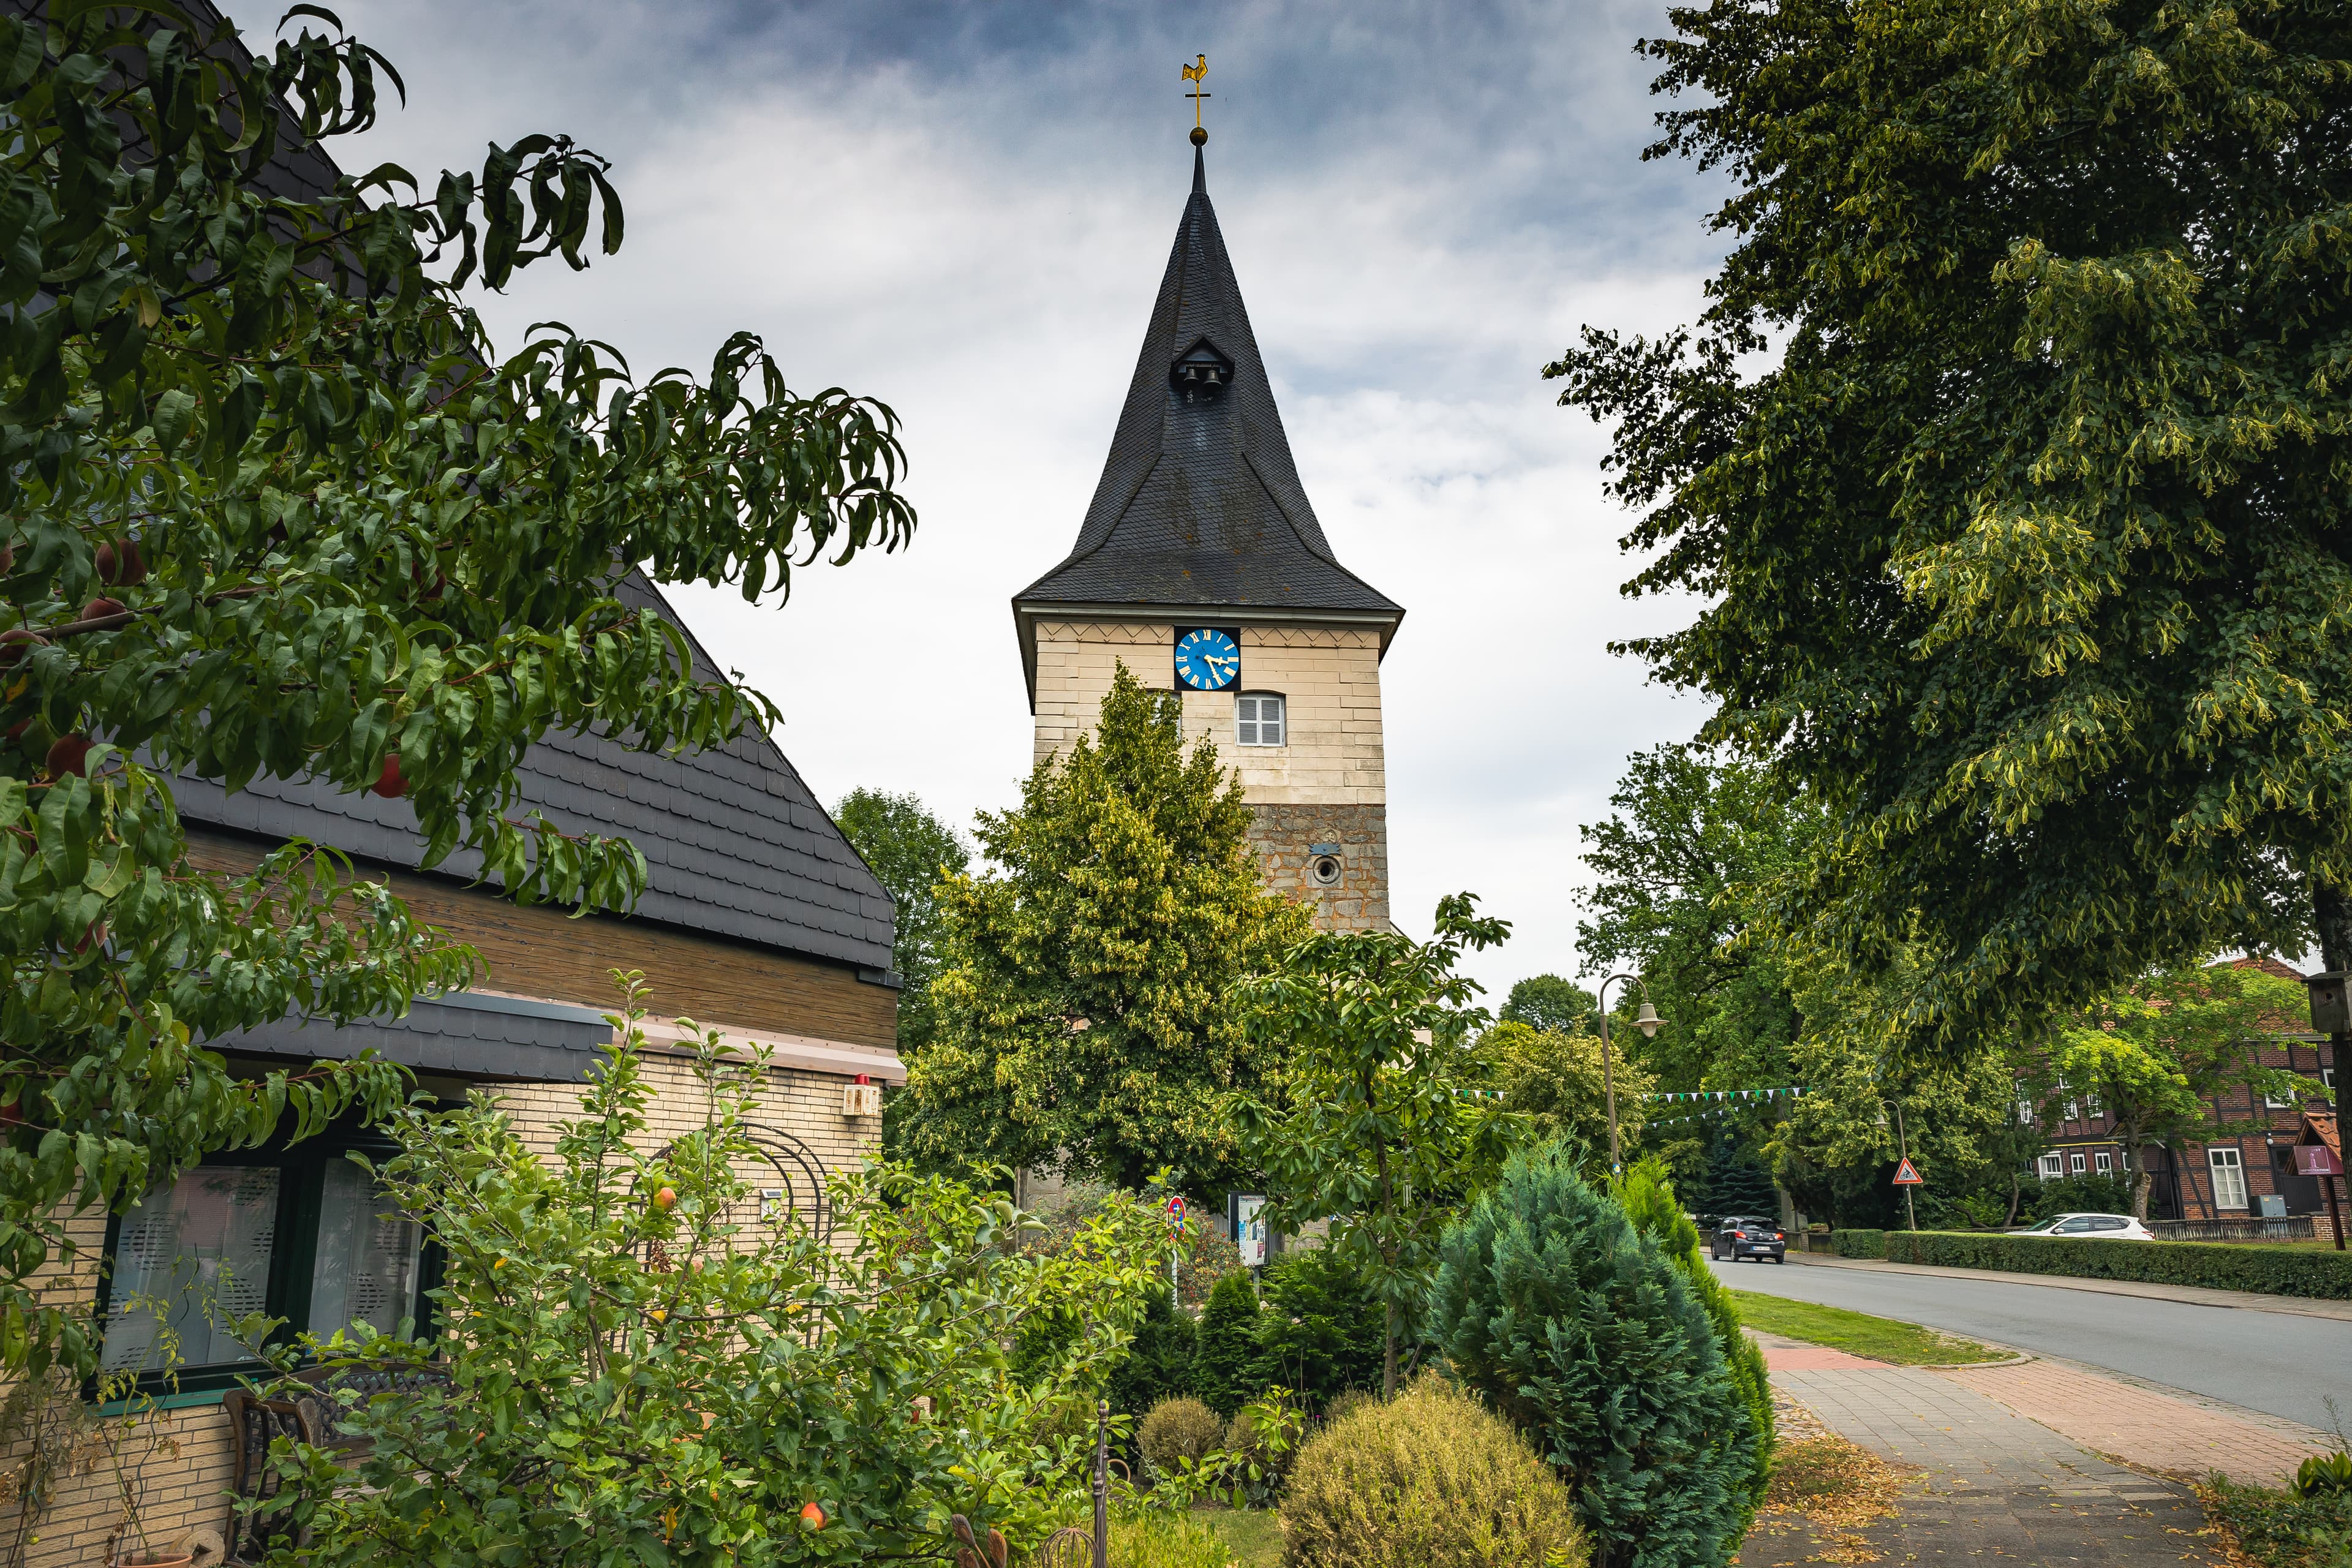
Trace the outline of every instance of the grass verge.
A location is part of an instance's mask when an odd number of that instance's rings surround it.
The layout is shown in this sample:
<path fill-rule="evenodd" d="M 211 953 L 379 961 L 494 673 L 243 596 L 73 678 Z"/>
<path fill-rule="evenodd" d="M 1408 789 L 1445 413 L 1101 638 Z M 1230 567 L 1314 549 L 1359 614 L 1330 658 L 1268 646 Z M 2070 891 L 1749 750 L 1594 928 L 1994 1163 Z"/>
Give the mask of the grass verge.
<path fill-rule="evenodd" d="M 1213 1510 L 1199 1514 L 1219 1535 L 1238 1568 L 1277 1568 L 1282 1559 L 1282 1541 L 1278 1515 L 1274 1510 Z"/>
<path fill-rule="evenodd" d="M 2000 1352 L 1925 1327 L 1845 1310 L 1766 1294 L 1732 1289 L 1741 1321 L 1755 1329 L 1841 1350 L 1854 1355 L 1900 1365 L 1951 1365 L 2000 1359 Z"/>

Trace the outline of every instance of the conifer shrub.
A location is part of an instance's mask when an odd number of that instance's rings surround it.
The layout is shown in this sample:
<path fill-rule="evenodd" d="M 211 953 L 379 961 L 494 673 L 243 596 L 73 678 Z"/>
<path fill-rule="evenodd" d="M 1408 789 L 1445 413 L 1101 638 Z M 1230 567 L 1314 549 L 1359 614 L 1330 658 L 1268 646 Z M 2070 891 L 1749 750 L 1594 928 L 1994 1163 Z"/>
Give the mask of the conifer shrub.
<path fill-rule="evenodd" d="M 1153 1289 L 1147 1297 L 1143 1317 L 1125 1354 L 1114 1366 L 1107 1380 L 1105 1395 L 1115 1412 L 1139 1418 L 1163 1399 L 1192 1394 L 1196 1352 L 1196 1331 L 1193 1320 L 1171 1306 L 1166 1289 Z"/>
<path fill-rule="evenodd" d="M 1617 1198 L 1638 1231 L 1654 1240 L 1662 1253 L 1673 1263 L 1706 1312 L 1733 1383 L 1748 1410 L 1758 1437 L 1739 1531 L 1743 1539 L 1768 1489 L 1777 1434 L 1768 1371 L 1760 1347 L 1745 1333 L 1730 1293 L 1709 1268 L 1699 1230 L 1677 1201 L 1664 1161 L 1650 1155 L 1633 1166 L 1617 1188 Z"/>
<path fill-rule="evenodd" d="M 1160 1471 L 1173 1473 L 1184 1459 L 1198 1460 L 1222 1446 L 1227 1424 L 1196 1398 L 1183 1396 L 1160 1401 L 1145 1416 L 1139 1432 L 1139 1443 L 1145 1458 Z"/>
<path fill-rule="evenodd" d="M 1587 1559 L 1568 1488 L 1517 1430 L 1433 1373 L 1425 1373 L 1389 1402 L 1363 1401 L 1308 1439 L 1296 1464 L 1281 1510 L 1286 1568 L 1487 1568 L 1491 1563 L 1581 1566 Z"/>
<path fill-rule="evenodd" d="M 1619 1205 L 1584 1182 L 1558 1146 L 1515 1155 L 1500 1182 L 1447 1230 L 1431 1308 L 1439 1344 L 1457 1377 L 1526 1434 L 1567 1482 L 1599 1568 L 1709 1568 L 1727 1563 L 1739 1544 L 1756 1460 L 1757 1433 L 1700 1301 L 1654 1241 L 1641 1236 Z"/>
<path fill-rule="evenodd" d="M 1257 1356 L 1256 1330 L 1260 1309 L 1255 1283 L 1245 1270 L 1226 1275 L 1215 1283 L 1198 1325 L 1193 1385 L 1197 1396 L 1220 1415 L 1230 1418 L 1263 1387 L 1253 1375 Z"/>
<path fill-rule="evenodd" d="M 1284 1258 L 1265 1270 L 1261 1293 L 1264 1309 L 1256 1321 L 1257 1357 L 1251 1374 L 1255 1387 L 1283 1386 L 1296 1391 L 1306 1409 L 1319 1410 L 1344 1389 L 1377 1388 L 1381 1381 L 1384 1320 L 1382 1306 L 1359 1271 L 1346 1259 L 1328 1248 L 1315 1247 Z"/>

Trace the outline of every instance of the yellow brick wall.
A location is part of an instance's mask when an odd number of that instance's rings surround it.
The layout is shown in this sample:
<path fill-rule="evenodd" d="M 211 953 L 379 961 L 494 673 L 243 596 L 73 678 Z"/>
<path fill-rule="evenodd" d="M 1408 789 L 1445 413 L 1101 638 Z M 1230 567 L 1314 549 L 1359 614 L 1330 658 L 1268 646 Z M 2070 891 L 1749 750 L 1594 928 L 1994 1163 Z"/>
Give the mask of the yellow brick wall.
<path fill-rule="evenodd" d="M 141 1517 L 148 1541 L 156 1546 L 189 1540 L 194 1531 L 228 1532 L 233 1463 L 229 1422 L 216 1404 L 163 1412 L 125 1448 L 126 1468 L 141 1494 Z M 853 1166 L 879 1149 L 879 1119 L 846 1120 L 842 1114 L 845 1076 L 794 1069 L 772 1069 L 755 1124 L 790 1133 L 829 1171 Z M 61 1487 L 26 1559 L 26 1568 L 102 1568 L 121 1521 L 115 1472 L 100 1454 L 85 1452 Z M 647 1147 L 655 1148 L 703 1125 L 703 1098 L 687 1058 L 677 1053 L 650 1047 L 646 1058 L 647 1079 L 656 1091 L 648 1117 Z M 527 1143 L 543 1153 L 552 1149 L 555 1122 L 578 1116 L 580 1085 L 536 1084 L 503 1085 L 499 1097 Z M 53 1268 L 42 1278 L 47 1297 L 59 1305 L 89 1310 L 94 1301 L 107 1220 L 100 1215 L 78 1216 L 70 1226 L 82 1253 L 71 1268 Z M 754 1187 L 787 1184 L 769 1170 L 754 1167 L 742 1173 Z M 0 1507 L 0 1542 L 13 1536 L 14 1509 Z M 0 1467 L 13 1466 L 22 1454 L 0 1452 Z"/>

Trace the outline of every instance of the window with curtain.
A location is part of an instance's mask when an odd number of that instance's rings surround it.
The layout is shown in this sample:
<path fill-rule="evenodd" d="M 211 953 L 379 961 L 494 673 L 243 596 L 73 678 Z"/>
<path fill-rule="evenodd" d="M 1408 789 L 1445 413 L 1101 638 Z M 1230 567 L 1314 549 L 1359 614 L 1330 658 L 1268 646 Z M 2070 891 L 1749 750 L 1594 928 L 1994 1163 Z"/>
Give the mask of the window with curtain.
<path fill-rule="evenodd" d="M 219 1156 L 160 1184 L 110 1226 L 100 1290 L 104 1369 L 159 1384 L 173 1371 L 182 1392 L 227 1387 L 256 1361 L 233 1331 L 239 1319 L 258 1311 L 287 1320 L 280 1340 L 306 1331 L 324 1339 L 362 1321 L 387 1334 L 422 1318 L 428 1258 L 425 1228 L 415 1216 L 401 1214 L 370 1174 L 345 1156 L 355 1147 L 379 1156 L 391 1151 L 378 1140 L 329 1134 L 289 1147 Z"/>

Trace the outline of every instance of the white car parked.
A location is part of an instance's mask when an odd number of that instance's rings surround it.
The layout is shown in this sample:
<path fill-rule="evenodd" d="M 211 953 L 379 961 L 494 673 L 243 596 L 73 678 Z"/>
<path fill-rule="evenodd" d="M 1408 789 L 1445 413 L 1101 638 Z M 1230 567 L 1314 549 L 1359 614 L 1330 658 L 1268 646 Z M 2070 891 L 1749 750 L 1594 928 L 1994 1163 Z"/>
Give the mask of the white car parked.
<path fill-rule="evenodd" d="M 2065 1214 L 2057 1215 L 2032 1226 L 2010 1234 L 2019 1236 L 2050 1236 L 2088 1239 L 2123 1239 L 2153 1240 L 2158 1238 L 2137 1218 L 2109 1214 Z"/>

